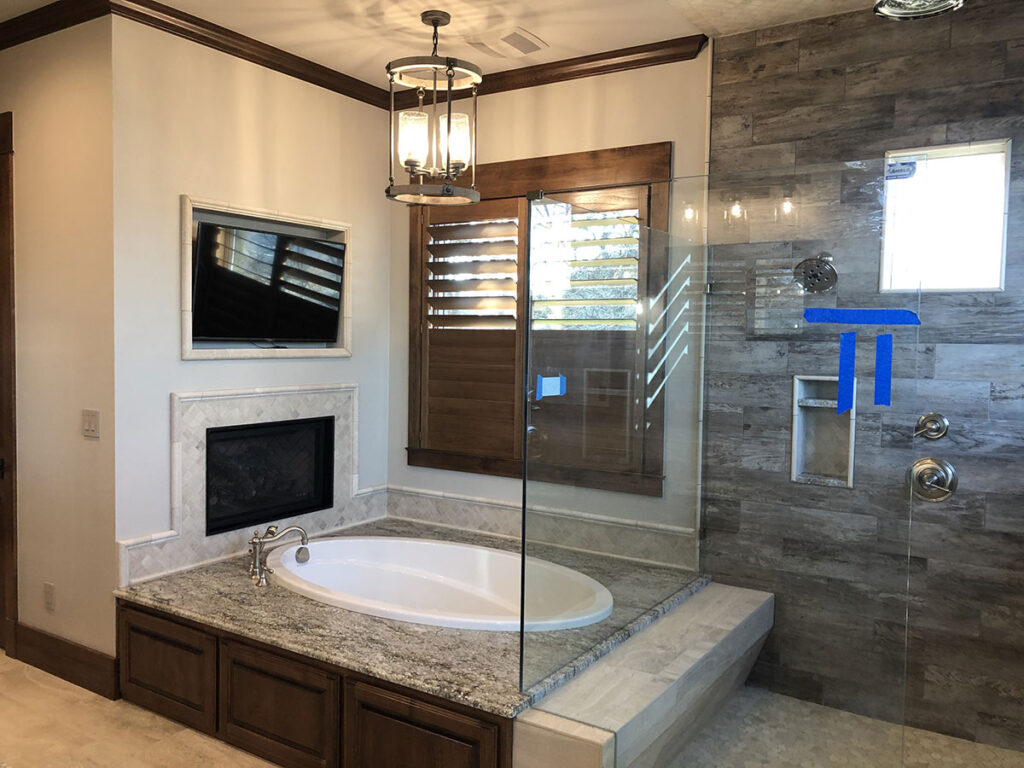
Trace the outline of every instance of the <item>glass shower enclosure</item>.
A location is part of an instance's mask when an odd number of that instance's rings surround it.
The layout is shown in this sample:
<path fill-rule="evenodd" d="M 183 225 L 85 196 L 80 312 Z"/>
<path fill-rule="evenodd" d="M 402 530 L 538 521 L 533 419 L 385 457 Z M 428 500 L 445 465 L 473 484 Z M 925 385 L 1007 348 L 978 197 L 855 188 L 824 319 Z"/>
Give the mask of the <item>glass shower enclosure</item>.
<path fill-rule="evenodd" d="M 1019 166 L 997 140 L 992 151 L 1005 151 L 1003 208 L 990 217 L 971 214 L 977 228 L 990 219 L 995 231 L 963 245 L 945 225 L 966 208 L 914 201 L 953 170 L 945 160 L 984 152 L 977 146 L 903 150 L 849 162 L 759 171 L 755 176 L 678 179 L 666 185 L 540 196 L 531 203 L 523 541 L 525 621 L 547 588 L 531 557 L 567 565 L 602 582 L 615 598 L 611 615 L 584 628 L 522 633 L 521 688 L 536 693 L 654 619 L 708 579 L 774 593 L 777 621 L 748 682 L 765 691 L 838 711 L 858 744 L 848 756 L 855 766 L 903 766 L 922 738 L 938 734 L 1024 751 L 1024 529 L 1021 522 L 1024 376 L 1020 362 L 1024 252 Z M 830 736 L 794 723 L 770 736 L 783 764 L 801 749 L 826 755 Z M 999 267 L 982 265 L 982 251 L 1002 237 Z M 960 184 L 977 187 L 999 173 L 966 170 Z M 668 217 L 655 222 L 650 203 L 663 195 Z M 917 173 L 930 180 L 912 188 Z"/>
<path fill-rule="evenodd" d="M 623 637 L 637 631 L 703 584 L 698 574 L 698 524 L 700 500 L 701 394 L 706 259 L 703 241 L 703 207 L 706 181 L 702 176 L 670 183 L 538 196 L 531 202 L 523 523 L 525 627 L 522 637 L 522 689 L 541 692 L 571 669 L 603 654 Z M 590 625 L 552 632 L 530 632 L 531 605 L 541 605 L 552 589 L 537 564 L 541 560 L 564 565 L 594 578 L 612 594 L 611 614 Z M 674 236 L 665 231 L 667 216 L 675 220 Z"/>

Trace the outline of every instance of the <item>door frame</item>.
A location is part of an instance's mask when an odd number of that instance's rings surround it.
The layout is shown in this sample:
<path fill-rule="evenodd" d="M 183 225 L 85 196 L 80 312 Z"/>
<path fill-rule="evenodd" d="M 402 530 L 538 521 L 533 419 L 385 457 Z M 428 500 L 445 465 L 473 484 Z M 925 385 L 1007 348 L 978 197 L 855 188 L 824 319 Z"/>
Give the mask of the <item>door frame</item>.
<path fill-rule="evenodd" d="M 11 112 L 0 114 L 0 457 L 4 462 L 4 475 L 0 482 L 0 552 L 3 571 L 0 575 L 0 647 L 4 647 L 8 656 L 15 655 L 15 638 L 18 614 L 17 556 L 16 450 L 15 383 L 15 335 L 13 159 L 13 118 Z"/>

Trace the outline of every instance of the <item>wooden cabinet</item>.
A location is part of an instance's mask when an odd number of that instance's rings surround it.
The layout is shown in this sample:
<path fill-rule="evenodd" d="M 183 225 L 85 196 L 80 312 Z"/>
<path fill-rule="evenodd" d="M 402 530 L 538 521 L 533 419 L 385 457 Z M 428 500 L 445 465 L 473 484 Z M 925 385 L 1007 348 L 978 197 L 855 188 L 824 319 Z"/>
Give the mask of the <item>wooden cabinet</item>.
<path fill-rule="evenodd" d="M 122 601 L 118 609 L 118 641 L 123 695 L 127 700 L 184 723 L 287 768 L 511 768 L 512 721 L 385 683 L 260 643 Z"/>
<path fill-rule="evenodd" d="M 338 761 L 340 702 L 338 676 L 315 667 L 226 639 L 221 645 L 220 672 L 220 734 L 225 741 L 292 768 L 336 768 Z"/>
<path fill-rule="evenodd" d="M 349 681 L 345 687 L 345 713 L 344 744 L 346 768 L 494 768 L 499 765 L 499 730 L 497 726 L 364 683 Z"/>
<path fill-rule="evenodd" d="M 119 614 L 118 633 L 121 690 L 125 699 L 206 733 L 214 733 L 217 728 L 217 639 L 213 635 L 152 615 L 130 609 L 122 609 Z"/>

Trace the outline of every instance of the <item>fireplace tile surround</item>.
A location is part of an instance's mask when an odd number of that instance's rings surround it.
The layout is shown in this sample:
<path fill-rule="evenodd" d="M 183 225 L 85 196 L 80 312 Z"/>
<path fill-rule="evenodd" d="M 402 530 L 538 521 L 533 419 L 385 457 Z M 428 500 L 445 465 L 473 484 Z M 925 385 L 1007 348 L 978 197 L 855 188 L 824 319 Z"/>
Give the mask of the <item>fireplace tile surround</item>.
<path fill-rule="evenodd" d="M 120 582 L 123 586 L 245 552 L 251 533 L 247 528 L 206 537 L 206 428 L 335 415 L 334 454 L 334 507 L 285 519 L 283 524 L 298 524 L 314 535 L 385 516 L 384 497 L 379 488 L 359 492 L 356 456 L 357 436 L 357 384 L 329 384 L 312 386 L 276 387 L 171 394 L 171 475 L 170 528 L 164 532 L 120 542 Z"/>
<path fill-rule="evenodd" d="M 320 536 L 350 526 L 386 517 L 410 520 L 519 538 L 522 522 L 520 506 L 497 500 L 393 486 L 359 489 L 357 465 L 357 384 L 329 384 L 312 386 L 270 387 L 171 394 L 171 478 L 170 527 L 165 531 L 120 542 L 120 586 L 126 586 L 244 553 L 252 531 L 245 529 L 206 536 L 206 454 L 206 428 L 335 415 L 334 507 L 285 519 L 280 524 L 300 524 L 312 536 Z M 692 570 L 696 568 L 696 533 L 690 529 L 589 515 L 570 510 L 530 508 L 529 540 Z"/>

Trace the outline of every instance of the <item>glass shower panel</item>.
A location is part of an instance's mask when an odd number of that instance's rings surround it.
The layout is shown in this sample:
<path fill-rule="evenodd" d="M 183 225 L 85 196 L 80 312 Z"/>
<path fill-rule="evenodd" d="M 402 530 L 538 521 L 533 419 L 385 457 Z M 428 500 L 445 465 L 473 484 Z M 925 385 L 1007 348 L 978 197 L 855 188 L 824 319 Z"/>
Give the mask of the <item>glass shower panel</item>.
<path fill-rule="evenodd" d="M 915 564 L 910 559 L 911 506 L 907 483 L 922 384 L 933 370 L 920 342 L 921 299 L 917 290 L 881 293 L 879 279 L 884 201 L 884 161 L 877 157 L 863 162 L 764 170 L 756 174 L 712 176 L 709 185 L 709 292 L 705 376 L 702 571 L 718 582 L 773 592 L 776 600 L 776 625 L 758 659 L 739 707 L 748 707 L 749 722 L 764 722 L 763 733 L 747 735 L 777 754 L 767 765 L 838 764 L 832 754 L 841 754 L 846 765 L 902 766 L 906 685 L 908 582 Z"/>
<path fill-rule="evenodd" d="M 666 183 L 543 197 L 531 205 L 524 503 L 524 622 L 522 654 L 522 688 L 536 691 L 567 666 L 604 653 L 613 635 L 634 631 L 698 585 L 698 538 L 700 497 L 701 399 L 705 273 L 704 177 Z M 571 568 L 595 581 L 596 598 L 564 581 L 541 561 Z M 553 611 L 577 615 L 573 625 L 551 631 L 534 631 L 541 616 Z"/>
<path fill-rule="evenodd" d="M 946 749 L 963 754 L 973 764 L 1024 765 L 1024 735 L 1024 481 L 1020 469 L 1024 460 L 1024 191 L 1024 161 L 1013 156 L 1005 216 L 978 234 L 979 240 L 1001 235 L 1005 238 L 1005 274 L 1002 290 L 938 291 L 922 293 L 919 359 L 926 372 L 917 383 L 916 400 L 902 424 L 930 413 L 941 414 L 940 428 L 902 439 L 913 446 L 913 457 L 927 486 L 912 498 L 908 634 L 908 678 L 906 706 L 908 765 L 916 749 L 937 743 L 935 732 L 964 741 L 946 740 Z M 982 227 L 983 219 L 970 219 L 967 229 Z M 961 255 L 964 265 L 972 266 L 973 252 Z M 956 490 L 943 491 L 955 476 Z"/>

